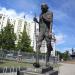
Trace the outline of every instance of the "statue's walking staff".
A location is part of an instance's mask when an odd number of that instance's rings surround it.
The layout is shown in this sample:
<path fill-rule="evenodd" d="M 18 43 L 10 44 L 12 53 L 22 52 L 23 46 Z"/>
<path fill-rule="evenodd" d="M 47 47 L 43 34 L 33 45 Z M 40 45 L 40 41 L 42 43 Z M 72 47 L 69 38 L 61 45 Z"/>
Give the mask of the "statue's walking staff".
<path fill-rule="evenodd" d="M 36 26 L 36 22 L 34 22 L 35 24 L 35 37 L 36 41 L 35 39 L 36 43 L 36 60 L 34 64 L 33 65 L 38 68 L 39 66 L 40 68 L 39 59 L 39 52 L 37 48 L 37 46 L 38 36 Z M 35 19 L 36 17 L 36 12 L 35 14 Z"/>

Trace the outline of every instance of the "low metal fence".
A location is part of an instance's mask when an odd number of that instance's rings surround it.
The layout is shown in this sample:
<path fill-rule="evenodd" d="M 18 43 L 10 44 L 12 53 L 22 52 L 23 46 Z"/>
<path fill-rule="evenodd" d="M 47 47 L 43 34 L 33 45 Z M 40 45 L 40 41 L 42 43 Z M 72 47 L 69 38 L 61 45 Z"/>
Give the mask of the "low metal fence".
<path fill-rule="evenodd" d="M 5 60 L 18 61 L 29 63 L 34 63 L 36 59 L 36 53 L 20 52 L 16 51 L 10 51 L 4 50 L 6 51 L 2 50 L 4 51 L 0 51 L 0 63 L 4 61 Z M 3 68 L 0 68 L 0 75 L 15 75 L 18 73 L 16 72 L 20 70 L 21 71 L 27 69 L 25 67 L 21 67 L 15 68 L 14 66 L 10 68 L 8 68 L 7 66 Z M 46 58 L 46 54 L 39 54 L 39 59 L 40 63 L 45 64 L 46 60 L 45 62 Z M 50 63 L 53 65 L 58 64 L 58 58 L 54 56 L 51 56 L 50 59 Z"/>
<path fill-rule="evenodd" d="M 30 53 L 26 52 L 12 51 L 2 50 L 4 51 L 0 51 L 0 62 L 2 62 L 2 60 L 14 60 L 14 61 L 18 60 L 19 62 L 19 60 L 24 62 L 24 60 L 31 60 L 27 62 L 34 62 L 36 58 L 36 53 Z M 57 63 L 58 62 L 58 58 L 55 56 L 51 56 L 50 58 L 50 62 Z M 46 54 L 41 54 L 40 52 L 39 57 L 40 62 L 41 61 L 45 61 L 46 59 Z"/>

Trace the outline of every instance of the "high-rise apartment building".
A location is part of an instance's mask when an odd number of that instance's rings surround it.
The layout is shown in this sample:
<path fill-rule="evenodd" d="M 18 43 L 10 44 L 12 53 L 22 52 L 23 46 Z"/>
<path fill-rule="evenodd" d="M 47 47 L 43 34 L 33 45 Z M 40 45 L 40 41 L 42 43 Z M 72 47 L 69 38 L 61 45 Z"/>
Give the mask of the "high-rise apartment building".
<path fill-rule="evenodd" d="M 14 18 L 8 16 L 10 15 L 6 15 L 2 13 L 0 13 L 0 30 L 7 25 L 7 21 L 9 20 L 10 24 L 13 24 L 14 28 L 14 33 L 16 34 L 17 38 L 16 42 L 15 42 L 17 45 L 17 41 L 18 43 L 20 33 L 23 32 L 24 26 L 25 24 L 26 26 L 26 29 L 27 33 L 31 40 L 31 45 L 33 48 L 35 52 L 36 50 L 36 41 L 39 34 L 39 26 L 40 25 L 36 24 L 36 32 L 35 29 L 35 23 L 32 21 L 33 22 L 29 21 L 31 22 L 27 21 L 27 24 L 24 23 L 26 23 L 25 18 L 18 18 L 20 17 Z M 46 53 L 47 49 L 46 45 L 46 41 L 44 40 L 42 43 L 42 45 L 40 49 L 40 50 L 42 53 Z M 52 54 L 54 57 L 55 55 L 55 47 L 53 43 L 53 47 L 54 51 L 53 49 Z"/>

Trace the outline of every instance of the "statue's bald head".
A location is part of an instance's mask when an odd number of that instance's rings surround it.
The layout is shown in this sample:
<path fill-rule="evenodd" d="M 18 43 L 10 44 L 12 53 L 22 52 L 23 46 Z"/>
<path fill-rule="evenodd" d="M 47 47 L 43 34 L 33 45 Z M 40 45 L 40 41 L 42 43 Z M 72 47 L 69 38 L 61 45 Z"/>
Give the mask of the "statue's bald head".
<path fill-rule="evenodd" d="M 42 3 L 41 6 L 41 8 L 42 12 L 46 12 L 48 9 L 48 5 L 46 3 Z"/>

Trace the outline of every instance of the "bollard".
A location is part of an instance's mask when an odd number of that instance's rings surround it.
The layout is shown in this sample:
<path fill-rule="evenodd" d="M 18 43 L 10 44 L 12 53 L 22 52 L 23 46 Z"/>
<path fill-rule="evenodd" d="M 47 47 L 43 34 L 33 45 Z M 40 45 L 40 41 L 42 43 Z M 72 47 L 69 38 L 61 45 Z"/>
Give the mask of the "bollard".
<path fill-rule="evenodd" d="M 14 66 L 13 68 L 13 73 L 14 71 Z"/>
<path fill-rule="evenodd" d="M 20 70 L 20 65 L 19 67 L 19 72 Z"/>
<path fill-rule="evenodd" d="M 17 71 L 17 75 L 20 75 L 20 71 L 18 69 Z"/>
<path fill-rule="evenodd" d="M 3 68 L 3 75 L 5 71 L 5 68 Z"/>
<path fill-rule="evenodd" d="M 17 72 L 17 68 L 15 68 L 15 72 Z"/>
<path fill-rule="evenodd" d="M 10 72 L 11 74 L 11 68 L 9 68 Z"/>
<path fill-rule="evenodd" d="M 6 74 L 7 72 L 7 66 L 6 68 Z"/>

